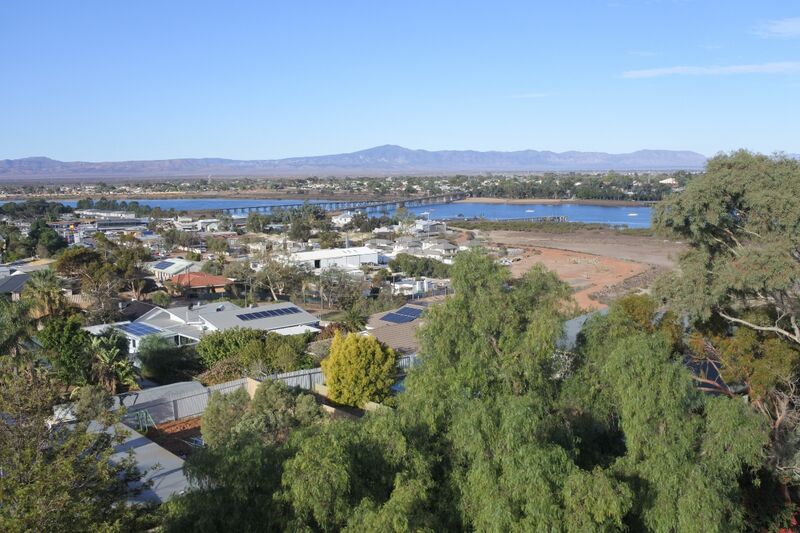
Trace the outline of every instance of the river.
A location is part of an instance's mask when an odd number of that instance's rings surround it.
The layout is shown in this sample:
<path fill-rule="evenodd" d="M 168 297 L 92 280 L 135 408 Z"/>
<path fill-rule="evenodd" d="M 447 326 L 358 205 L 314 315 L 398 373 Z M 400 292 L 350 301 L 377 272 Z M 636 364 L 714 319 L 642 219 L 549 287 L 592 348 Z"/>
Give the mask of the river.
<path fill-rule="evenodd" d="M 603 206 L 575 203 L 566 204 L 472 203 L 457 203 L 437 204 L 409 208 L 412 213 L 432 219 L 448 220 L 463 217 L 483 217 L 487 219 L 517 219 L 564 216 L 569 222 L 598 223 L 643 228 L 650 227 L 652 220 L 652 211 L 651 207 Z M 299 203 L 299 200 L 211 198 L 163 199 L 155 198 L 131 199 L 141 204 L 168 210 L 173 208 L 177 211 L 208 210 L 263 205 L 282 205 Z M 63 204 L 75 207 L 77 201 L 63 200 Z M 323 200 L 308 200 L 312 203 Z"/>

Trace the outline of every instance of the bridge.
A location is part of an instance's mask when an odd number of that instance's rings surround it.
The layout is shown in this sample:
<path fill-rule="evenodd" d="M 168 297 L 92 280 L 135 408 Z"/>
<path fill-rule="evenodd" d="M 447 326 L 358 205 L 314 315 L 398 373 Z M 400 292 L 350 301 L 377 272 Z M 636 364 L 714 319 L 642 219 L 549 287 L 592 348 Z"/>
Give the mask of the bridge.
<path fill-rule="evenodd" d="M 418 207 L 428 205 L 443 204 L 465 199 L 468 195 L 462 192 L 452 193 L 420 197 L 389 200 L 367 201 L 323 201 L 309 204 L 329 212 L 352 210 L 364 211 L 368 213 L 401 208 Z M 220 208 L 214 211 L 230 215 L 244 215 L 254 212 L 266 214 L 276 211 L 287 210 L 304 206 L 307 203 L 291 203 L 293 204 L 269 205 L 260 205 Z"/>

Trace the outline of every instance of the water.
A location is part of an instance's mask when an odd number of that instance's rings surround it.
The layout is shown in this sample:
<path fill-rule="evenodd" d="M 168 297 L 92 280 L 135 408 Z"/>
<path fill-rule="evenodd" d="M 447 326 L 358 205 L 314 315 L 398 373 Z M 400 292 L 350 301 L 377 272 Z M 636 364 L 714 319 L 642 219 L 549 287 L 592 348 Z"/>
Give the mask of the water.
<path fill-rule="evenodd" d="M 642 228 L 651 227 L 652 209 L 648 207 L 604 206 L 581 204 L 536 204 L 452 203 L 450 204 L 435 204 L 409 208 L 412 213 L 432 219 L 446 220 L 462 217 L 482 217 L 488 219 L 515 219 L 565 216 L 569 222 L 598 223 Z M 267 205 L 281 205 L 302 203 L 302 200 L 210 198 L 162 199 L 131 199 L 141 204 L 168 210 L 184 211 Z M 75 207 L 77 200 L 62 200 L 63 204 Z M 325 201 L 308 199 L 311 204 Z"/>
<path fill-rule="evenodd" d="M 643 228 L 651 227 L 652 218 L 652 209 L 648 207 L 604 206 L 581 204 L 560 204 L 556 205 L 540 204 L 499 204 L 477 203 L 453 203 L 410 208 L 409 211 L 419 214 L 427 212 L 430 219 L 452 219 L 462 216 L 467 218 L 478 217 L 489 219 L 515 219 L 564 216 L 569 222 L 598 223 Z"/>

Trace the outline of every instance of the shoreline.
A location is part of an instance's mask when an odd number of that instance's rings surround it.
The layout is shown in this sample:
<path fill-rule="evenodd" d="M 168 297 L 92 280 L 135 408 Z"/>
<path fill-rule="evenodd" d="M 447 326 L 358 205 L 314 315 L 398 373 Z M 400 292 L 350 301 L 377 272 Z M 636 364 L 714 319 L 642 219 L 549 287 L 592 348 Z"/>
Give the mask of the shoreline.
<path fill-rule="evenodd" d="M 571 204 L 582 205 L 610 206 L 633 207 L 646 207 L 650 206 L 654 203 L 628 200 L 597 200 L 561 199 L 511 199 L 491 197 L 470 197 L 463 200 L 459 200 L 452 203 L 474 203 L 520 205 L 567 205 Z"/>
<path fill-rule="evenodd" d="M 284 192 L 256 190 L 254 191 L 209 191 L 175 192 L 125 193 L 118 194 L 110 193 L 86 195 L 55 194 L 49 195 L 0 195 L 0 201 L 16 201 L 35 200 L 60 201 L 66 200 L 75 201 L 86 198 L 97 200 L 101 198 L 120 201 L 141 200 L 159 200 L 224 199 L 279 200 L 314 201 L 392 201 L 398 198 L 351 194 L 305 194 L 297 192 Z M 656 202 L 646 202 L 626 200 L 610 200 L 548 199 L 542 198 L 520 199 L 489 197 L 469 197 L 462 200 L 455 200 L 452 204 L 473 204 L 478 203 L 500 205 L 584 205 L 630 207 L 650 207 Z"/>

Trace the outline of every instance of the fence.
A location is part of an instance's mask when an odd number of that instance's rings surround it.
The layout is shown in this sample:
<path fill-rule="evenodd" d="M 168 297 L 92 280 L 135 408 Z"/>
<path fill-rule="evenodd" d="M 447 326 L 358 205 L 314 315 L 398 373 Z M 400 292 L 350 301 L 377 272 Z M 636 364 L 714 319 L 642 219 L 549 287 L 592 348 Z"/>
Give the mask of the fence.
<path fill-rule="evenodd" d="M 269 379 L 282 381 L 288 386 L 301 388 L 307 390 L 313 390 L 315 385 L 323 384 L 324 380 L 322 369 L 318 367 L 314 368 L 283 373 L 269 374 L 263 374 L 261 379 Z M 418 357 L 415 353 L 407 356 L 402 356 L 397 359 L 397 366 L 403 375 L 409 369 L 414 367 L 418 362 Z"/>
<path fill-rule="evenodd" d="M 227 394 L 242 388 L 246 389 L 248 380 L 246 378 L 203 388 L 202 392 L 190 393 L 177 397 L 157 398 L 125 407 L 127 410 L 122 422 L 135 424 L 138 419 L 137 413 L 146 410 L 152 418 L 153 422 L 157 424 L 199 416 L 205 411 L 211 394 L 216 391 Z"/>
<path fill-rule="evenodd" d="M 174 393 L 169 396 L 157 396 L 157 389 L 149 389 L 136 394 L 121 396 L 121 405 L 127 408 L 123 421 L 134 427 L 137 423 L 141 412 L 146 410 L 154 423 L 159 424 L 202 415 L 213 392 L 231 393 L 241 388 L 248 389 L 248 378 L 233 381 L 207 387 L 197 384 L 197 392 L 189 389 L 183 393 Z M 323 384 L 324 378 L 321 367 L 268 375 L 264 374 L 259 380 L 269 379 L 283 381 L 288 387 L 296 387 L 306 390 L 313 390 L 315 386 Z M 418 364 L 418 356 L 413 354 L 397 358 L 397 366 L 401 374 Z M 152 395 L 152 399 L 148 399 L 148 393 Z"/>

